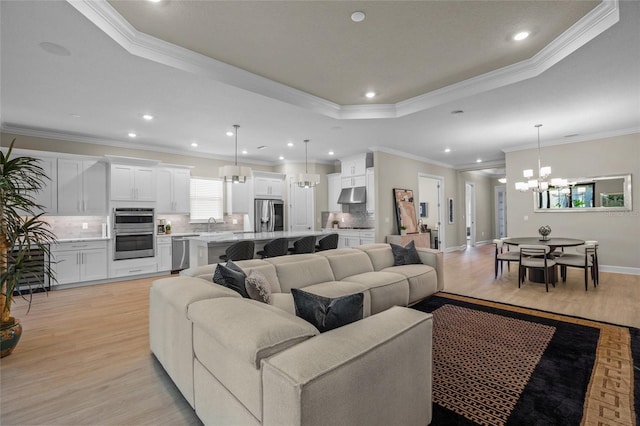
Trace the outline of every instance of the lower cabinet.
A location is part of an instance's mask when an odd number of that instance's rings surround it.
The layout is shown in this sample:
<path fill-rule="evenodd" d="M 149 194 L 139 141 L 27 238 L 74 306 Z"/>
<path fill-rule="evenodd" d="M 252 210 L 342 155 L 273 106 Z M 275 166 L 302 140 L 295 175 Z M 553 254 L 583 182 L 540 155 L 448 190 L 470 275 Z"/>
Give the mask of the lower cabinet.
<path fill-rule="evenodd" d="M 55 274 L 57 282 L 51 283 L 54 285 L 59 285 L 84 282 L 105 279 L 107 278 L 107 241 L 90 241 L 88 242 L 80 242 L 58 243 L 51 247 L 51 267 Z"/>
<path fill-rule="evenodd" d="M 172 242 L 170 236 L 164 236 L 162 237 L 157 237 L 157 248 L 156 255 L 157 267 L 157 271 L 160 272 L 171 271 L 172 267 Z"/>

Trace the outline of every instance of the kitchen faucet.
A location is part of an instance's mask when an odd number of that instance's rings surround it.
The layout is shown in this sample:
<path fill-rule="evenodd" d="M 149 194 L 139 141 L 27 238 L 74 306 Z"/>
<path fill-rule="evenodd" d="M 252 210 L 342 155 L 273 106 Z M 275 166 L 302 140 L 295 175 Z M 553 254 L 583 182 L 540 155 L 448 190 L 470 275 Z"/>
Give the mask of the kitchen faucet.
<path fill-rule="evenodd" d="M 211 226 L 212 220 L 214 225 L 218 223 L 217 222 L 215 218 L 210 216 L 207 222 L 207 232 L 211 232 Z"/>

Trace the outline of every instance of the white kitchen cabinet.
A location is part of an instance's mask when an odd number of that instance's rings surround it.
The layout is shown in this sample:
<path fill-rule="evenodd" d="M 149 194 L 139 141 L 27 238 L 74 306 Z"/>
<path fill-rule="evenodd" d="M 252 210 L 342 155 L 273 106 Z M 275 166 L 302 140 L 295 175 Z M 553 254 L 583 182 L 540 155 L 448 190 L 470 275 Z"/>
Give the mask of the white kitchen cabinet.
<path fill-rule="evenodd" d="M 187 168 L 171 167 L 160 167 L 157 171 L 157 202 L 156 206 L 157 213 L 179 213 L 188 214 L 190 211 L 190 170 Z"/>
<path fill-rule="evenodd" d="M 366 168 L 366 210 L 368 214 L 375 214 L 375 191 L 374 168 Z"/>
<path fill-rule="evenodd" d="M 158 236 L 157 239 L 157 249 L 156 253 L 157 267 L 157 271 L 160 272 L 171 271 L 172 267 L 172 242 L 170 236 Z"/>
<path fill-rule="evenodd" d="M 57 188 L 58 192 L 58 214 L 65 215 L 83 214 L 88 215 L 103 215 L 107 213 L 106 178 L 106 163 L 95 160 L 78 160 L 59 158 L 57 162 L 58 176 Z"/>
<path fill-rule="evenodd" d="M 360 243 L 361 245 L 368 244 L 374 244 L 375 242 L 375 231 L 359 231 Z"/>
<path fill-rule="evenodd" d="M 253 210 L 254 195 L 253 186 L 253 179 L 248 179 L 244 184 L 227 182 L 225 184 L 226 200 L 227 202 L 226 207 L 226 211 L 228 214 L 247 213 L 251 213 Z"/>
<path fill-rule="evenodd" d="M 327 208 L 329 212 L 342 212 L 342 206 L 337 203 L 341 190 L 341 173 L 334 173 L 332 174 L 328 174 L 327 177 L 328 182 L 327 184 L 328 208 Z"/>
<path fill-rule="evenodd" d="M 358 231 L 339 231 L 338 233 L 339 235 L 338 248 L 345 248 L 354 247 L 360 245 L 360 236 Z"/>
<path fill-rule="evenodd" d="M 105 279 L 107 278 L 107 246 L 106 241 L 89 241 L 85 242 L 56 243 L 51 249 L 51 267 L 55 273 L 57 281 L 53 285 L 59 285 L 84 282 Z"/>
<path fill-rule="evenodd" d="M 111 200 L 120 201 L 156 201 L 156 168 L 151 166 L 145 166 L 118 164 L 111 164 L 111 176 L 110 180 L 111 188 Z"/>
<path fill-rule="evenodd" d="M 256 198 L 262 198 L 260 197 L 271 198 L 276 198 L 281 199 L 284 195 L 284 180 L 279 178 L 275 178 L 263 177 L 260 176 L 253 179 L 254 183 L 253 185 L 254 191 Z"/>
<path fill-rule="evenodd" d="M 367 166 L 367 157 L 366 153 L 355 156 L 345 158 L 341 162 L 341 172 L 343 177 L 352 176 L 356 176 L 365 175 L 366 170 Z"/>
<path fill-rule="evenodd" d="M 342 176 L 341 181 L 341 187 L 343 188 L 362 187 L 366 186 L 366 177 L 365 175 L 361 175 L 359 176 L 354 176 L 346 177 Z"/>
<path fill-rule="evenodd" d="M 42 189 L 34 194 L 34 201 L 39 205 L 43 206 L 43 210 L 36 210 L 35 213 L 44 212 L 47 214 L 53 215 L 57 214 L 58 209 L 57 186 L 57 167 L 56 158 L 52 157 L 46 157 L 29 154 L 23 154 L 35 158 L 39 160 L 37 164 L 42 168 L 49 179 L 44 179 Z M 12 155 L 18 155 L 16 152 Z"/>

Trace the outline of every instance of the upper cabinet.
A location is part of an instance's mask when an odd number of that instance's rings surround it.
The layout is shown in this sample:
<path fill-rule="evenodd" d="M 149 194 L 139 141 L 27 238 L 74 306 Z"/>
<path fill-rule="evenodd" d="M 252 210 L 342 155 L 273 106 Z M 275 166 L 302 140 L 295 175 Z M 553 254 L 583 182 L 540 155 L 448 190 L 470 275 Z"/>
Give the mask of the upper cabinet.
<path fill-rule="evenodd" d="M 374 179 L 375 173 L 375 169 L 372 167 L 366 169 L 366 209 L 367 213 L 371 214 L 375 214 L 375 183 Z"/>
<path fill-rule="evenodd" d="M 188 214 L 190 211 L 190 169 L 186 167 L 159 167 L 157 171 L 157 213 L 179 213 Z"/>
<path fill-rule="evenodd" d="M 44 185 L 41 191 L 37 192 L 35 195 L 35 202 L 38 204 L 43 206 L 43 211 L 47 214 L 56 214 L 58 205 L 57 188 L 57 165 L 56 158 L 52 157 L 45 157 L 26 154 L 39 160 L 38 165 L 42 168 L 49 179 L 44 181 Z"/>
<path fill-rule="evenodd" d="M 327 174 L 327 187 L 328 199 L 327 198 L 328 207 L 327 208 L 329 212 L 341 212 L 342 208 L 340 204 L 337 203 L 341 190 L 341 174 L 339 173 Z"/>
<path fill-rule="evenodd" d="M 152 202 L 156 200 L 157 191 L 156 186 L 156 166 L 146 166 L 122 164 L 111 164 L 111 176 L 110 180 L 111 188 L 111 200 L 120 201 L 143 201 Z"/>
<path fill-rule="evenodd" d="M 366 177 L 365 177 L 367 168 L 373 166 L 373 156 L 369 153 L 365 153 L 346 158 L 341 161 L 341 187 L 346 188 L 366 186 Z"/>
<path fill-rule="evenodd" d="M 78 214 L 91 215 L 102 215 L 107 213 L 107 196 L 106 192 L 107 182 L 107 167 L 105 162 L 94 160 L 82 160 L 59 158 L 57 162 L 58 178 L 57 188 L 58 192 L 58 215 L 74 215 Z"/>
<path fill-rule="evenodd" d="M 284 199 L 284 180 L 285 176 L 279 173 L 259 172 L 253 171 L 254 193 L 255 198 L 263 198 Z"/>

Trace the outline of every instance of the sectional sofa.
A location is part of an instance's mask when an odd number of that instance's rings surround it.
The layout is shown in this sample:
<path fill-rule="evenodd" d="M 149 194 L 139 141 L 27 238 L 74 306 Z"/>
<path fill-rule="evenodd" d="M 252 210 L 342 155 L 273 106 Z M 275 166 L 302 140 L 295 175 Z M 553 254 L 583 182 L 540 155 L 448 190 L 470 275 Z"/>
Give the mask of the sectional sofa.
<path fill-rule="evenodd" d="M 215 264 L 182 271 L 181 276 L 155 280 L 150 291 L 150 348 L 204 424 L 270 425 L 375 424 L 413 425 L 430 423 L 431 417 L 431 315 L 405 308 L 444 288 L 442 253 L 429 249 L 417 249 L 422 264 L 394 266 L 394 257 L 388 244 L 371 244 L 353 248 L 236 262 L 248 276 L 254 269 L 267 278 L 272 290 L 271 304 L 243 298 L 235 291 L 212 282 Z M 364 319 L 324 333 L 295 315 L 292 288 L 331 298 L 362 292 Z"/>

